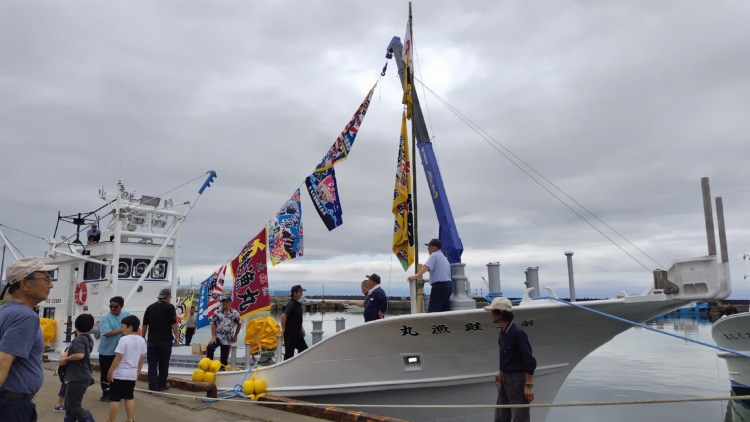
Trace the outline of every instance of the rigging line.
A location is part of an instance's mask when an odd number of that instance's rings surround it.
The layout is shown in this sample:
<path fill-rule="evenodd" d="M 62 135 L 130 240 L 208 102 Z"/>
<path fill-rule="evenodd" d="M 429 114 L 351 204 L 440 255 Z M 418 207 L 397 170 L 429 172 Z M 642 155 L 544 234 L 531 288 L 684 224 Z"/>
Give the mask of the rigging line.
<path fill-rule="evenodd" d="M 16 245 L 9 239 L 6 238 L 8 237 L 3 237 L 21 257 L 24 257 L 24 255 Z M 0 227 L 5 227 L 9 229 L 13 230 L 26 234 L 30 236 L 39 238 L 39 237 L 22 231 L 2 224 L 0 224 Z M 11 255 L 13 251 L 11 249 Z M 3 275 L 1 274 L 0 274 L 1 277 Z"/>
<path fill-rule="evenodd" d="M 189 184 L 197 180 L 202 178 L 206 175 L 210 173 L 210 171 L 208 171 L 198 176 L 193 179 L 189 180 L 184 183 L 164 192 L 158 195 L 155 196 L 160 197 L 161 197 L 172 192 Z"/>
<path fill-rule="evenodd" d="M 19 229 L 2 224 L 0 224 L 0 227 L 4 227 L 15 231 L 41 240 L 45 240 L 43 237 L 32 234 Z"/>
<path fill-rule="evenodd" d="M 434 130 L 432 124 L 429 107 L 427 103 L 426 98 L 425 90 L 426 86 L 421 81 L 422 77 L 421 76 L 421 64 L 419 63 L 419 59 L 417 55 L 417 51 L 414 45 L 414 41 L 412 36 L 412 41 L 411 46 L 414 58 L 415 58 L 419 66 L 419 70 L 420 76 L 419 78 L 412 76 L 414 81 L 415 80 L 419 81 L 423 89 L 422 101 L 424 101 L 424 107 L 426 111 L 427 118 L 426 119 L 430 127 L 430 133 L 434 134 Z M 413 85 L 411 89 L 416 89 Z M 428 141 L 432 141 L 431 139 Z"/>
<path fill-rule="evenodd" d="M 635 326 L 661 334 L 677 338 L 682 340 L 722 351 L 746 358 L 750 358 L 749 354 L 721 346 L 712 344 L 688 337 L 672 333 L 649 326 L 645 324 L 633 321 L 617 316 L 610 314 L 572 302 L 569 302 L 559 298 L 550 296 L 546 296 L 544 297 L 536 298 L 532 300 L 540 300 L 544 299 L 551 300 L 579 309 L 587 311 L 625 323 L 630 325 Z"/>
<path fill-rule="evenodd" d="M 563 200 L 548 189 L 534 176 L 524 169 L 515 161 L 517 160 L 579 207 L 590 215 L 615 234 L 658 266 L 663 267 L 661 264 L 615 229 L 605 222 L 594 213 L 572 197 L 559 187 L 548 179 L 494 138 L 441 97 L 437 93 L 420 81 L 419 81 L 422 86 L 435 96 L 444 105 L 484 140 L 524 173 L 537 183 L 541 187 L 578 216 L 608 240 L 649 271 L 651 270 L 620 246 L 596 227 L 582 215 L 576 211 Z M 497 145 L 509 153 L 508 154 L 500 150 Z"/>

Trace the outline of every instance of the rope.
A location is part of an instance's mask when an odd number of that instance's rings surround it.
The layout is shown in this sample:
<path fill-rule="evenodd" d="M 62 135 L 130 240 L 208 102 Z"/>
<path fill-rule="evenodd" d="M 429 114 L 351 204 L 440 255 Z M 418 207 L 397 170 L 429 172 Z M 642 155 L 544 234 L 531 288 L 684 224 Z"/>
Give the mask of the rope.
<path fill-rule="evenodd" d="M 537 298 L 533 300 L 544 299 L 548 299 L 552 300 L 587 311 L 632 325 L 640 327 L 647 330 L 670 336 L 697 344 L 705 346 L 746 358 L 750 358 L 748 354 L 720 346 L 708 343 L 687 337 L 657 329 L 644 324 L 632 321 L 603 312 L 557 298 L 549 296 Z"/>
<path fill-rule="evenodd" d="M 750 394 L 740 396 L 719 396 L 697 397 L 684 397 L 653 399 L 587 402 L 512 404 L 499 405 L 495 404 L 407 404 L 401 405 L 373 404 L 326 403 L 292 402 L 252 401 L 227 398 L 222 401 L 268 406 L 291 406 L 321 408 L 329 407 L 348 408 L 390 408 L 394 409 L 405 408 L 419 409 L 424 408 L 432 409 L 437 408 L 443 408 L 447 409 L 454 408 L 477 409 L 488 408 L 554 408 L 627 405 L 659 404 L 680 403 L 726 401 L 737 401 L 750 400 Z M 136 388 L 135 390 L 147 393 L 185 399 L 208 401 L 218 401 L 219 399 L 208 399 L 201 397 L 182 394 L 159 392 Z M 200 410 L 207 407 L 202 406 Z"/>
<path fill-rule="evenodd" d="M 601 235 L 647 271 L 652 271 L 647 266 L 607 235 L 591 221 L 572 207 L 572 206 L 543 183 L 544 182 L 559 192 L 574 204 L 591 216 L 602 225 L 617 235 L 625 242 L 653 262 L 659 267 L 663 267 L 660 263 L 631 241 L 604 221 L 592 211 L 587 208 L 521 158 L 514 153 L 507 147 L 498 141 L 440 96 L 420 79 L 415 77 L 414 80 L 420 82 L 423 88 L 433 95 L 455 115 L 489 145 L 503 156 L 516 167 L 561 204 L 567 208 Z"/>

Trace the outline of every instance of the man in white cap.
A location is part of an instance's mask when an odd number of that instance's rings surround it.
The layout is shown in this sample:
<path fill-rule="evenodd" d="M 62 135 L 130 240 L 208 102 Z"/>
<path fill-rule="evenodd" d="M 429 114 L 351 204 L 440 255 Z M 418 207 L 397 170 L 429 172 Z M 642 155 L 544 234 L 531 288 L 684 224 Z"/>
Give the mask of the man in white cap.
<path fill-rule="evenodd" d="M 49 272 L 58 269 L 56 265 L 46 265 L 38 259 L 30 257 L 16 260 L 7 269 L 7 284 L 0 295 L 1 300 L 7 290 L 11 297 L 9 301 L 0 307 L 0 411 L 3 421 L 14 422 L 37 421 L 36 406 L 32 400 L 43 384 L 44 370 L 42 363 L 44 343 L 39 321 L 39 315 L 32 309 L 47 298 L 53 285 Z"/>
<path fill-rule="evenodd" d="M 500 297 L 494 299 L 490 305 L 483 308 L 490 312 L 490 316 L 493 322 L 500 325 L 500 332 L 498 337 L 499 351 L 499 371 L 495 376 L 495 384 L 498 390 L 497 405 L 515 404 L 527 404 L 532 402 L 534 398 L 533 385 L 534 372 L 536 368 L 536 360 L 532 354 L 532 349 L 526 334 L 519 326 L 513 323 L 512 305 L 509 299 Z M 530 408 L 526 407 L 519 408 L 495 408 L 495 422 L 530 422 Z"/>
<path fill-rule="evenodd" d="M 426 272 L 430 272 L 429 280 L 431 287 L 429 302 L 428 313 L 435 312 L 450 311 L 450 298 L 453 290 L 452 275 L 452 271 L 448 260 L 442 251 L 442 242 L 438 239 L 433 239 L 424 245 L 428 247 L 429 257 L 415 275 L 409 276 L 407 280 L 416 280 L 423 276 Z"/>
<path fill-rule="evenodd" d="M 158 301 L 148 306 L 144 314 L 142 334 L 147 343 L 148 387 L 150 391 L 162 391 L 170 389 L 167 383 L 169 364 L 172 352 L 172 343 L 179 346 L 179 334 L 175 307 L 171 305 L 171 290 L 167 288 L 162 288 L 158 296 Z"/>

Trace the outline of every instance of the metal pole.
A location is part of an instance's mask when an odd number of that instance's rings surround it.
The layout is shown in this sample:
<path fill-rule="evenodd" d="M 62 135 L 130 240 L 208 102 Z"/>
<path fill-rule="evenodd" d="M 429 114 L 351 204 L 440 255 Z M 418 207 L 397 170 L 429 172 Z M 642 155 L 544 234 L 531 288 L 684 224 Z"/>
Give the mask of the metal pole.
<path fill-rule="evenodd" d="M 701 180 L 702 191 L 703 197 L 704 213 L 707 237 L 708 249 L 708 256 L 716 256 L 717 252 L 716 248 L 715 231 L 713 221 L 713 214 L 711 200 L 709 177 L 703 177 Z"/>
<path fill-rule="evenodd" d="M 574 277 L 573 272 L 572 257 L 575 253 L 572 251 L 563 252 L 567 258 L 568 276 L 569 280 L 570 298 L 571 303 L 576 301 L 575 294 L 575 290 Z"/>

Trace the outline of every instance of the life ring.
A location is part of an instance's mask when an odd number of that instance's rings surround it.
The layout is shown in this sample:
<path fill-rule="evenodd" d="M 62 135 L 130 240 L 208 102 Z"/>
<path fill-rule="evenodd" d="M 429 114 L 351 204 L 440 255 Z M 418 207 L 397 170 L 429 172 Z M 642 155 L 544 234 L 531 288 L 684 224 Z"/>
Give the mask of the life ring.
<path fill-rule="evenodd" d="M 84 304 L 86 302 L 87 296 L 87 289 L 85 284 L 81 282 L 76 285 L 75 292 L 75 300 L 76 304 L 80 306 Z"/>

